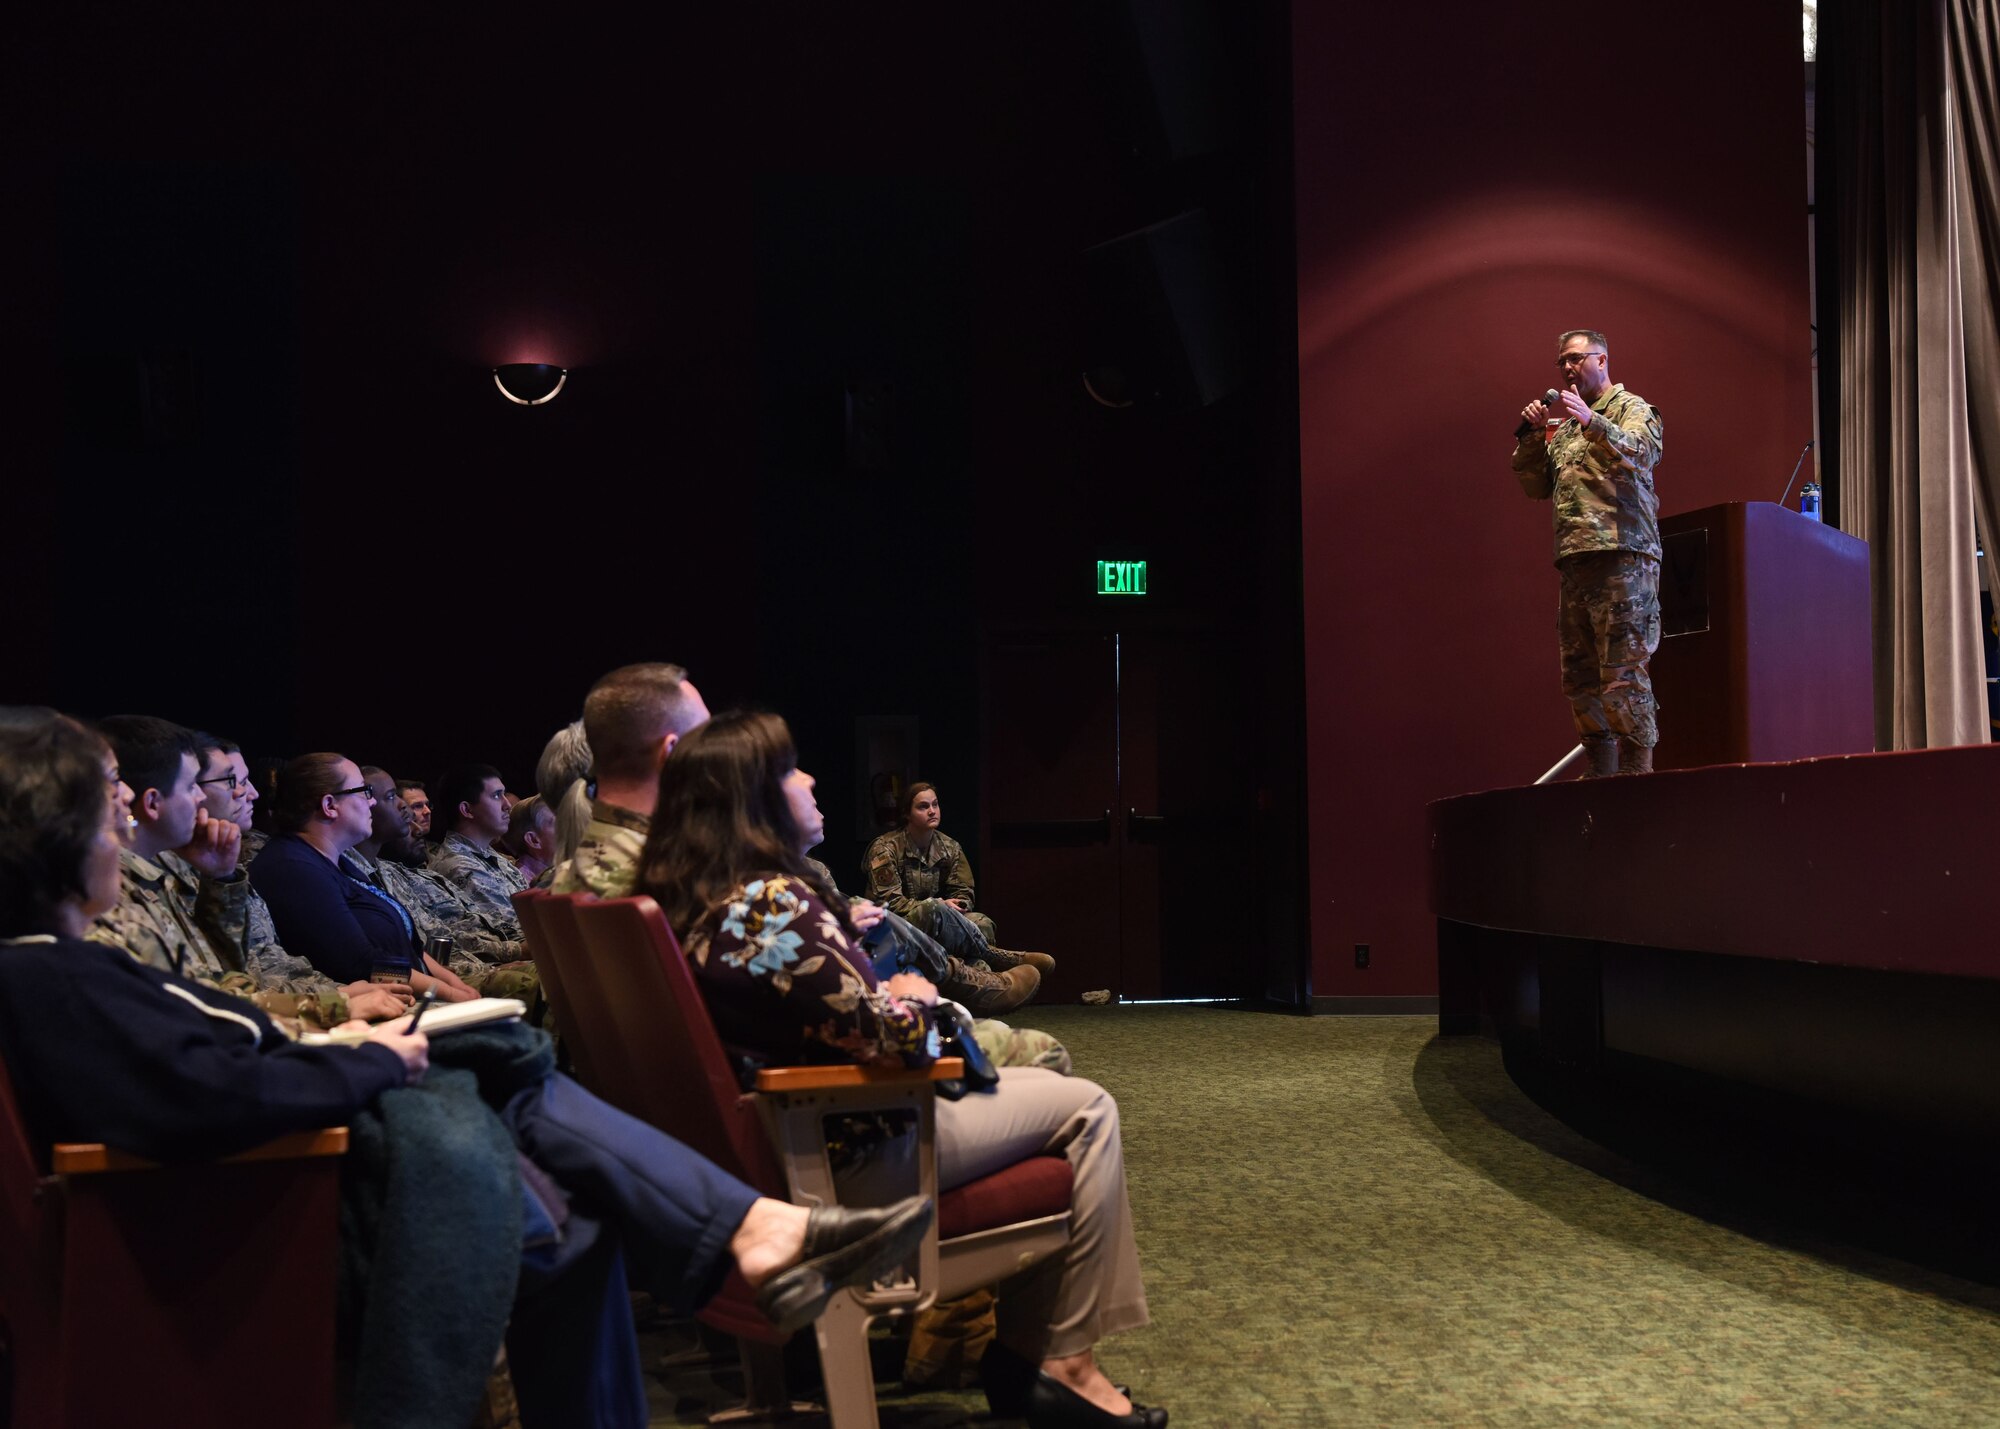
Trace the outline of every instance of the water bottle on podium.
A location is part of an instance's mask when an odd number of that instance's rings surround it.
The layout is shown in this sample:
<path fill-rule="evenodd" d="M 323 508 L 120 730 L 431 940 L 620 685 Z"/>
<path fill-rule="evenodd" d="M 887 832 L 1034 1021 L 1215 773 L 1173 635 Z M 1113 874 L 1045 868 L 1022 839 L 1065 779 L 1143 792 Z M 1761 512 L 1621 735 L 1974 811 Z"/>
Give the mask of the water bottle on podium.
<path fill-rule="evenodd" d="M 1801 490 L 1799 513 L 1814 521 L 1822 521 L 1821 498 L 1821 485 L 1816 482 L 1808 482 Z"/>

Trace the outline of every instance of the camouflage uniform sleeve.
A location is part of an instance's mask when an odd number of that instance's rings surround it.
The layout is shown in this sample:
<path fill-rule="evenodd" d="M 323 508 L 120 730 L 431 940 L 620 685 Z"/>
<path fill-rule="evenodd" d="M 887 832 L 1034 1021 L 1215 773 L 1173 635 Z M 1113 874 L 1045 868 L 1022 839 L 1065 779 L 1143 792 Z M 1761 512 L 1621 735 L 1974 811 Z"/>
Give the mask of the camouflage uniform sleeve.
<path fill-rule="evenodd" d="M 175 972 L 172 952 L 152 919 L 122 897 L 116 905 L 95 918 L 85 935 L 89 940 L 124 951 L 141 963 L 164 972 Z"/>
<path fill-rule="evenodd" d="M 904 886 L 900 861 L 893 835 L 884 835 L 871 844 L 866 856 L 865 880 L 868 899 L 908 919 L 916 912 L 920 901 L 909 897 Z"/>
<path fill-rule="evenodd" d="M 955 845 L 955 855 L 945 875 L 939 897 L 946 900 L 961 899 L 965 902 L 965 911 L 970 912 L 975 906 L 975 881 L 962 845 Z"/>
<path fill-rule="evenodd" d="M 1594 445 L 1615 455 L 1621 465 L 1631 469 L 1649 471 L 1658 463 L 1663 449 L 1663 424 L 1657 413 L 1643 399 L 1624 393 L 1602 413 L 1595 413 L 1582 431 Z M 1613 408 L 1618 412 L 1615 420 L 1611 415 Z"/>
<path fill-rule="evenodd" d="M 513 891 L 500 876 L 467 860 L 459 859 L 436 870 L 448 878 L 463 904 L 490 928 L 497 930 L 505 937 L 518 941 L 521 935 L 518 917 L 510 901 Z"/>
<path fill-rule="evenodd" d="M 192 919 L 224 961 L 235 968 L 252 969 L 250 919 L 252 889 L 247 875 L 239 868 L 229 879 L 220 879 L 204 876 L 199 879 L 199 891 L 191 912 Z"/>
<path fill-rule="evenodd" d="M 1512 455 L 1511 466 L 1526 496 L 1535 500 L 1549 499 L 1553 491 L 1554 482 L 1544 428 L 1527 434 L 1518 439 Z"/>
<path fill-rule="evenodd" d="M 481 931 L 462 938 L 455 936 L 451 956 L 448 961 L 450 971 L 469 981 L 482 977 L 495 967 L 529 960 L 530 955 L 524 943 L 518 940 L 505 940 Z"/>

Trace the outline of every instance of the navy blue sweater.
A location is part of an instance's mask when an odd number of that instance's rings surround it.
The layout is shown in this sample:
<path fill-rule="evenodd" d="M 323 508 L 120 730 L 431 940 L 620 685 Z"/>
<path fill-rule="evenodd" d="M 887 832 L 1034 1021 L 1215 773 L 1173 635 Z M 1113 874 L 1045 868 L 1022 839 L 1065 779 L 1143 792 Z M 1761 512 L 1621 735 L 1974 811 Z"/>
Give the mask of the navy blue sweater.
<path fill-rule="evenodd" d="M 99 1142 L 155 1160 L 201 1159 L 232 1154 L 284 1134 L 345 1123 L 380 1092 L 405 1084 L 403 1064 L 393 1052 L 377 1045 L 309 1047 L 290 1042 L 249 1002 L 139 964 L 121 950 L 73 938 L 0 944 L 0 1045 L 21 1111 L 39 1147 L 62 1141 Z"/>
<path fill-rule="evenodd" d="M 396 901 L 337 866 L 311 845 L 293 834 L 271 839 L 250 867 L 250 881 L 269 907 L 279 939 L 287 952 L 303 957 L 339 984 L 367 980 L 376 961 L 418 962 L 415 925 Z"/>

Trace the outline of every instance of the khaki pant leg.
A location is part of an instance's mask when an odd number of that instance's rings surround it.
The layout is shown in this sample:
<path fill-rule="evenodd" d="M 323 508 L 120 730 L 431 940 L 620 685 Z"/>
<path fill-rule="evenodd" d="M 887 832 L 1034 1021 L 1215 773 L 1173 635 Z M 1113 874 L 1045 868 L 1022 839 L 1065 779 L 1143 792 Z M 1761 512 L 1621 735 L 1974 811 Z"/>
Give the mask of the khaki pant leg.
<path fill-rule="evenodd" d="M 1105 1337 L 1149 1323 L 1125 1181 L 1116 1101 L 1097 1084 L 1038 1068 L 1003 1068 L 998 1092 L 939 1103 L 940 1185 L 955 1186 L 1043 1152 L 1064 1154 L 1074 1170 L 1071 1234 L 1067 1248 L 1001 1286 L 998 1337 L 1030 1362 L 1083 1352 Z"/>
<path fill-rule="evenodd" d="M 1063 1154 L 1074 1174 L 1070 1237 L 1067 1247 L 1001 1286 L 998 1337 L 1031 1362 L 1084 1351 L 1104 1337 L 1149 1323 L 1125 1183 L 1117 1105 L 1097 1084 L 1042 1068 L 1001 1068 L 999 1090 L 937 1103 L 939 1188 L 945 1191 L 1040 1154 Z M 839 1173 L 839 1195 L 845 1204 L 884 1204 L 914 1189 L 906 1136 Z"/>

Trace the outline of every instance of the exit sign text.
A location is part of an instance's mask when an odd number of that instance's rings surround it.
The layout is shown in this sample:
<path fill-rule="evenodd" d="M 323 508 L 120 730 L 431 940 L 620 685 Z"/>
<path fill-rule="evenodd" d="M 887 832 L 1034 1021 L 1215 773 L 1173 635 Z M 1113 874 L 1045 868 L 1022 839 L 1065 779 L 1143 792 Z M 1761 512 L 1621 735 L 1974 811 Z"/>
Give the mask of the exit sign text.
<path fill-rule="evenodd" d="M 1097 593 L 1101 595 L 1120 595 L 1143 596 L 1147 591 L 1147 561 L 1107 561 L 1097 561 Z"/>

